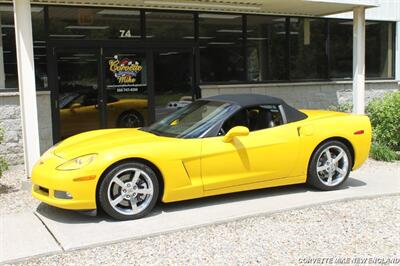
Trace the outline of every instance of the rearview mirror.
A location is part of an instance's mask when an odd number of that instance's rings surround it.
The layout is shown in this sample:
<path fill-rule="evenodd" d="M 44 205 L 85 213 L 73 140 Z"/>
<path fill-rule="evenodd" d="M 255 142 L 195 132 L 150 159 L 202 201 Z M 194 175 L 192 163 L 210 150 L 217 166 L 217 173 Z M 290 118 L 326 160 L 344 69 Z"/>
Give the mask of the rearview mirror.
<path fill-rule="evenodd" d="M 242 136 L 246 136 L 249 135 L 249 130 L 247 127 L 241 126 L 238 126 L 231 128 L 226 134 L 223 139 L 224 142 L 230 142 L 232 141 L 234 137 Z"/>

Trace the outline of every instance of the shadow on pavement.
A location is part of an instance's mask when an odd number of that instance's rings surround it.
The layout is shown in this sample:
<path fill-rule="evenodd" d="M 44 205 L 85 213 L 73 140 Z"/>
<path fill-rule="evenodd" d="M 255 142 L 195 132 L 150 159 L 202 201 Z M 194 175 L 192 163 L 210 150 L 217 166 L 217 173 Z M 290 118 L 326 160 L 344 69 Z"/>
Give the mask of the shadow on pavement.
<path fill-rule="evenodd" d="M 150 214 L 144 219 L 147 219 L 165 212 L 177 212 L 179 211 L 193 209 L 241 201 L 245 201 L 268 197 L 272 197 L 297 193 L 305 193 L 310 192 L 327 193 L 324 191 L 320 191 L 303 184 L 298 185 L 294 185 L 254 190 L 227 194 L 203 198 L 171 203 L 159 203 Z M 119 222 L 112 219 L 102 212 L 97 213 L 97 215 L 89 214 L 89 212 L 74 211 L 61 209 L 41 203 L 36 210 L 37 213 L 49 219 L 62 223 L 78 224 L 108 222 Z M 366 186 L 366 183 L 360 180 L 349 177 L 345 184 L 337 189 L 339 190 L 348 189 L 354 187 Z"/>

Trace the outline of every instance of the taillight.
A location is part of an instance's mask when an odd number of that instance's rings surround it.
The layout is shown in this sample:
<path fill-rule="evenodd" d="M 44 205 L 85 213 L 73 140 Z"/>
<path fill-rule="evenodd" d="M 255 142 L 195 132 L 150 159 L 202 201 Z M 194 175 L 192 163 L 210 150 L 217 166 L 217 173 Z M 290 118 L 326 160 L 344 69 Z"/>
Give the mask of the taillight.
<path fill-rule="evenodd" d="M 359 131 L 355 131 L 354 134 L 355 135 L 359 135 L 364 134 L 364 130 L 357 130 Z"/>

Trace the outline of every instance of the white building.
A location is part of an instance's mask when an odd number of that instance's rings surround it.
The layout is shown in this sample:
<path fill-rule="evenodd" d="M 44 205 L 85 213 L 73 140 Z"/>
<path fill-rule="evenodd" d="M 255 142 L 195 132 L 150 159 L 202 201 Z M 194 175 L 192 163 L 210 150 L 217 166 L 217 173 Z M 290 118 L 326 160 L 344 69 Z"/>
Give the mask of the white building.
<path fill-rule="evenodd" d="M 331 105 L 352 102 L 356 113 L 364 113 L 365 102 L 390 91 L 399 90 L 400 68 L 400 1 L 394 0 L 212 0 L 208 1 L 196 0 L 115 0 L 79 1 L 16 0 L 1 1 L 0 8 L 0 110 L 0 126 L 6 130 L 5 142 L 0 147 L 0 152 L 12 164 L 25 163 L 28 173 L 41 152 L 65 137 L 84 131 L 101 128 L 135 126 L 148 124 L 175 109 L 186 100 L 226 93 L 261 93 L 280 97 L 296 107 L 309 108 L 326 108 Z"/>

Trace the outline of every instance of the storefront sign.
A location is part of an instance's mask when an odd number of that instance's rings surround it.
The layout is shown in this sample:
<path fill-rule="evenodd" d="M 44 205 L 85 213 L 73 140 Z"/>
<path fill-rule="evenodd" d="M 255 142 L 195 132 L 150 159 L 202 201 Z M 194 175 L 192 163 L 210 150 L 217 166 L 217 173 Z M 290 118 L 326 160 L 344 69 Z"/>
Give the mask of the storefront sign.
<path fill-rule="evenodd" d="M 138 61 L 133 62 L 133 61 L 127 58 L 122 58 L 124 59 L 119 60 L 117 55 L 115 55 L 114 58 L 109 60 L 109 70 L 113 73 L 119 84 L 135 84 L 137 80 L 137 76 L 143 68 L 139 63 Z"/>

